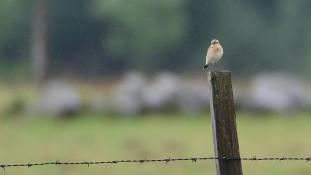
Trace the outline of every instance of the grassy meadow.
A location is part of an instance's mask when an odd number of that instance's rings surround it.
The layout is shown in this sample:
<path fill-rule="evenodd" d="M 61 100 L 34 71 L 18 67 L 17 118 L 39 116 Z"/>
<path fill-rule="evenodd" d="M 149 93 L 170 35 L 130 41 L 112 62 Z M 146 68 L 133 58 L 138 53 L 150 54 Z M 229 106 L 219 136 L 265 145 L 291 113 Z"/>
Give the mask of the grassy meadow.
<path fill-rule="evenodd" d="M 21 163 L 55 161 L 72 161 L 101 160 L 158 158 L 202 156 L 213 156 L 213 150 L 211 126 L 209 114 L 150 114 L 133 118 L 110 118 L 106 116 L 85 114 L 73 119 L 61 119 L 36 117 L 24 118 L 0 118 L 0 163 Z M 285 114 L 285 118 L 275 114 L 262 114 L 258 116 L 248 113 L 237 113 L 237 120 L 241 157 L 264 156 L 311 156 L 311 150 L 311 114 L 306 113 L 292 114 Z M 50 166 L 26 168 L 7 168 L 2 174 L 10 175 L 17 174 L 31 175 L 42 174 L 50 175 L 59 174 L 73 175 L 82 174 L 108 174 L 113 175 L 122 174 L 135 175 L 139 174 L 162 175 L 216 174 L 214 161 L 200 161 L 196 163 L 182 162 L 139 164 L 127 164 L 83 166 Z M 244 174 L 260 175 L 264 174 L 275 175 L 307 175 L 311 174 L 311 164 L 303 161 L 288 161 L 280 162 L 276 161 L 254 162 L 242 161 Z"/>

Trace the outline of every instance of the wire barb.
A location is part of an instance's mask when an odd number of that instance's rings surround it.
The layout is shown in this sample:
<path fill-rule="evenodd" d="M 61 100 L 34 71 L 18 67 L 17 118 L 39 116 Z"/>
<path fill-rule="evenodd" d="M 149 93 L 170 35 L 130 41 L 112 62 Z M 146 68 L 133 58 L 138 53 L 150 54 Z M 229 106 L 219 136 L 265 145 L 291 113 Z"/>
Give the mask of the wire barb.
<path fill-rule="evenodd" d="M 4 165 L 0 165 L 3 170 L 5 171 L 6 166 Z"/>
<path fill-rule="evenodd" d="M 165 159 L 166 164 L 171 161 L 171 160 L 170 156 L 168 159 Z"/>

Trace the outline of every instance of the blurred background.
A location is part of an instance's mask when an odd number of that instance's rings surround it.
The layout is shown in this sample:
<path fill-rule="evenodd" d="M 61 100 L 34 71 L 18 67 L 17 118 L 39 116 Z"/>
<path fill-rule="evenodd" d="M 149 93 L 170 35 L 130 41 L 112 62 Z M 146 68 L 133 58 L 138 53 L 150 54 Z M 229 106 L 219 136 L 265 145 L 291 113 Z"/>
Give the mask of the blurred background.
<path fill-rule="evenodd" d="M 210 95 L 206 72 L 203 68 L 207 48 L 213 38 L 219 39 L 224 49 L 223 59 L 218 63 L 218 68 L 231 71 L 236 105 L 241 152 L 241 156 L 307 156 L 311 154 L 311 141 L 306 138 L 311 131 L 311 23 L 309 19 L 311 4 L 310 0 L 235 0 L 160 0 L 156 1 L 140 0 L 87 0 L 0 0 L 0 137 L 3 143 L 0 147 L 0 163 L 6 163 L 53 160 L 108 160 L 122 158 L 153 158 L 193 156 L 209 156 L 213 154 L 209 113 L 209 101 Z M 80 167 L 61 167 L 21 169 L 8 169 L 5 174 L 21 173 L 26 174 L 77 174 L 81 173 L 138 174 L 164 174 L 215 173 L 213 161 L 195 164 L 179 163 L 172 165 L 148 165 L 86 168 Z M 303 163 L 242 163 L 246 174 L 311 174 L 310 165 Z"/>

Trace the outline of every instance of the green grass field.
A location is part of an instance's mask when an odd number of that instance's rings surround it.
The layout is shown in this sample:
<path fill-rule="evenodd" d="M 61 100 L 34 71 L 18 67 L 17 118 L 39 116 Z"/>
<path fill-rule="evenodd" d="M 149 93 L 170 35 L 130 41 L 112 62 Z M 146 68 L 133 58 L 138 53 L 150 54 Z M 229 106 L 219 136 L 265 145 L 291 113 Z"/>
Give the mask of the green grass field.
<path fill-rule="evenodd" d="M 213 149 L 211 129 L 211 123 L 207 114 L 149 114 L 148 116 L 131 119 L 122 118 L 116 119 L 97 116 L 82 116 L 76 119 L 67 120 L 40 118 L 26 118 L 0 119 L 0 163 L 21 163 L 55 161 L 113 160 L 118 159 L 134 159 L 203 156 L 213 156 Z M 293 114 L 283 117 L 274 115 L 256 116 L 248 116 L 252 114 L 243 113 L 238 115 L 237 121 L 241 155 L 242 157 L 263 156 L 311 156 L 311 114 Z M 17 174 L 29 175 L 42 174 L 48 175 L 63 174 L 69 175 L 86 174 L 102 174 L 117 175 L 121 174 L 134 175 L 140 174 L 163 175 L 215 174 L 215 166 L 214 161 L 200 161 L 196 163 L 188 162 L 154 163 L 148 164 L 127 164 L 83 166 L 50 166 L 26 168 L 8 168 L 0 174 L 12 175 Z M 311 163 L 290 161 L 282 162 L 275 161 L 255 162 L 242 161 L 244 175 L 294 175 L 311 175 Z"/>

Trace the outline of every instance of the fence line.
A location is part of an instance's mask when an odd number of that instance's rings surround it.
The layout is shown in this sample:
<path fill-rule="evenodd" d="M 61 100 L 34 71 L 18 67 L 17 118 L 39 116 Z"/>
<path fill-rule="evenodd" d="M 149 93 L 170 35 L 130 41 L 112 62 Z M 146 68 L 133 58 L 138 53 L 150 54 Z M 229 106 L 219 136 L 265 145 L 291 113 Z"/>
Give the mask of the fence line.
<path fill-rule="evenodd" d="M 311 161 L 311 157 L 258 157 L 255 156 L 251 157 L 240 157 L 242 158 L 236 157 L 200 157 L 180 158 L 176 158 L 154 159 L 132 159 L 124 160 L 102 161 L 90 161 L 72 162 L 56 161 L 52 162 L 30 163 L 5 164 L 0 164 L 0 166 L 4 171 L 6 168 L 19 167 L 28 167 L 28 168 L 36 166 L 58 165 L 86 165 L 89 167 L 90 165 L 109 164 L 130 163 L 140 163 L 138 164 L 147 163 L 151 163 L 162 162 L 166 163 L 180 161 L 191 161 L 192 163 L 196 163 L 197 161 L 212 160 L 236 161 L 281 161 L 279 162 L 286 161 L 304 161 L 309 162 Z"/>

